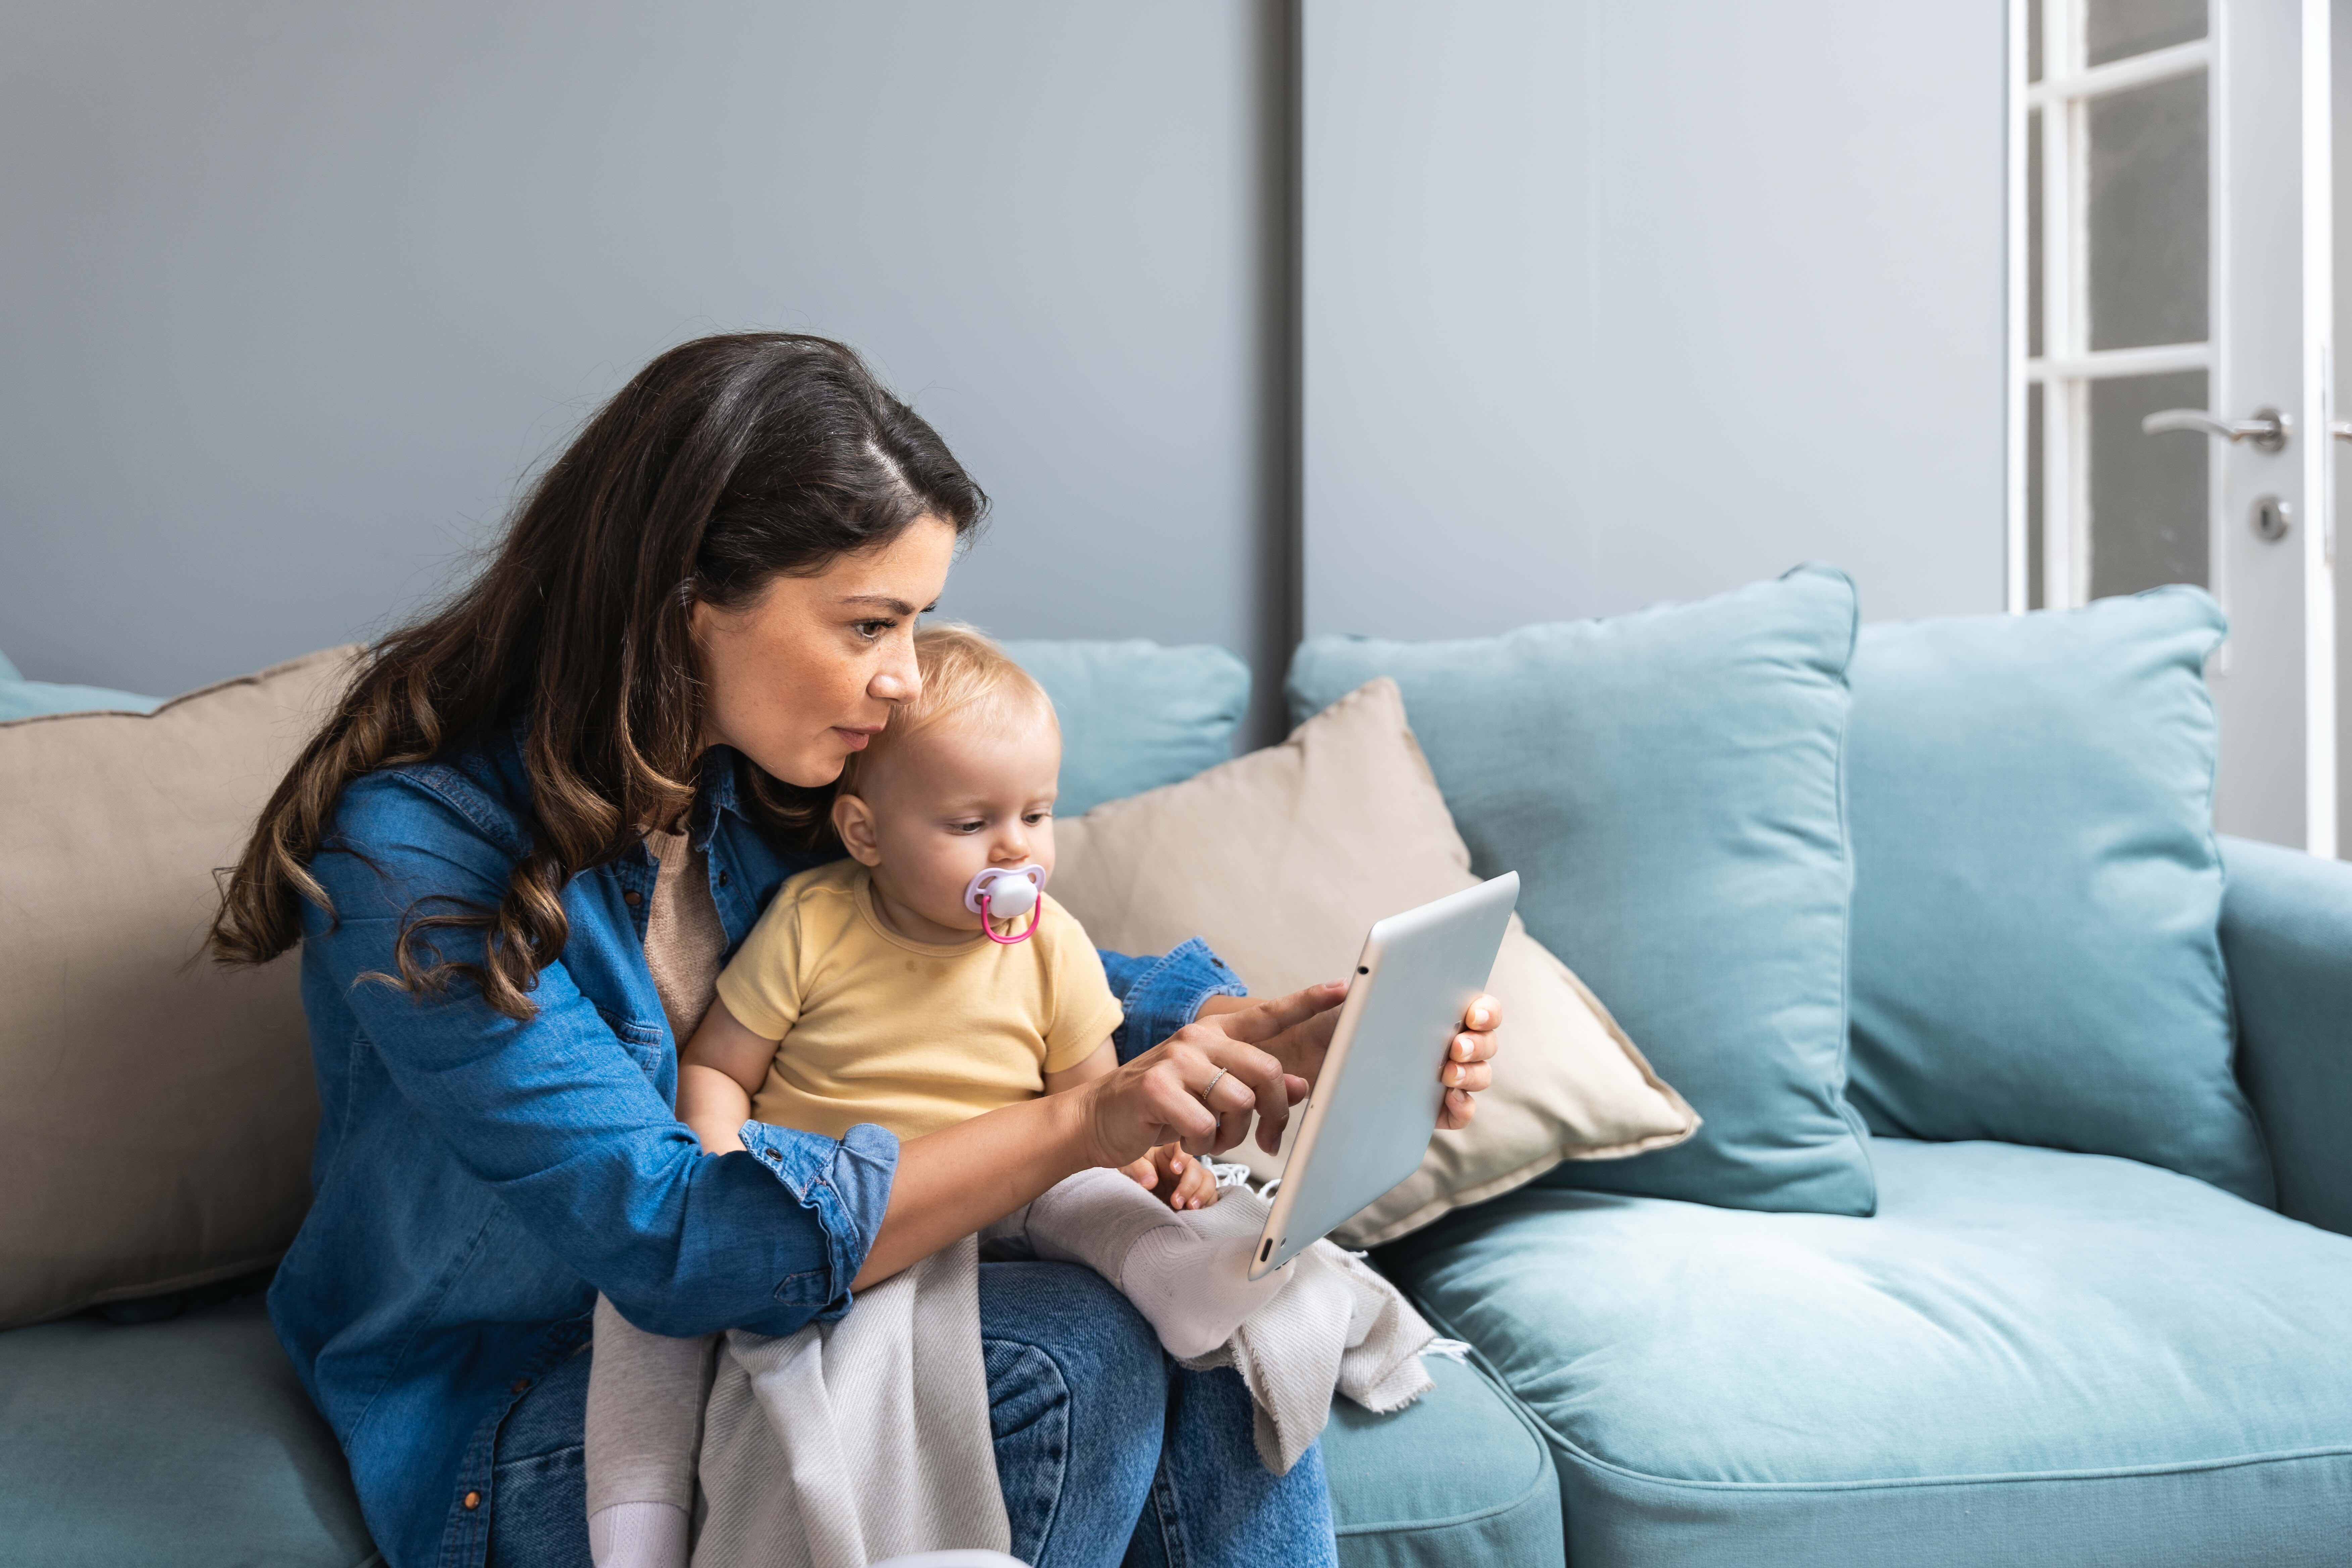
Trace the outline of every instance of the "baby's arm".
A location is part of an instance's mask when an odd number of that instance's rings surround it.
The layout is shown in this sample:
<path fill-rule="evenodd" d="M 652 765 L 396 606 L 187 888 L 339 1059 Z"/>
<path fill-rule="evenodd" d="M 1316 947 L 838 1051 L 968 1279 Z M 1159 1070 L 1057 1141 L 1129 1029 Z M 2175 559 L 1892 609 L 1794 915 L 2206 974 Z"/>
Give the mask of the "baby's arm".
<path fill-rule="evenodd" d="M 741 1024 L 720 1000 L 715 999 L 680 1056 L 677 1114 L 694 1132 L 707 1155 L 742 1151 L 739 1129 L 751 1115 L 752 1096 L 765 1079 L 780 1042 L 764 1038 Z"/>
<path fill-rule="evenodd" d="M 1156 1190 L 1172 1210 L 1196 1209 L 1217 1202 L 1215 1178 L 1205 1163 L 1183 1152 L 1180 1144 L 1171 1143 L 1158 1147 L 1120 1170 L 1145 1188 Z M 1118 1065 L 1113 1045 L 1107 1039 L 1084 1060 L 1066 1069 L 1044 1074 L 1045 1092 L 1051 1096 L 1109 1074 Z"/>

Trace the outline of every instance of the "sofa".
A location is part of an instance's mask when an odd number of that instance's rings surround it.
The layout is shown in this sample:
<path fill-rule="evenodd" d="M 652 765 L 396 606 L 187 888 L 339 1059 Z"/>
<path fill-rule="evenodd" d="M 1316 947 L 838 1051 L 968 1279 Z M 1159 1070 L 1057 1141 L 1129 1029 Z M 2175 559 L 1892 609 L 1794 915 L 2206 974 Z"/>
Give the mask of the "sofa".
<path fill-rule="evenodd" d="M 2336 1563 L 2352 1556 L 2352 866 L 2211 834 L 2211 710 L 2196 675 L 2220 628 L 2202 595 L 1857 636 L 1851 584 L 1818 570 L 1709 604 L 1467 645 L 1315 642 L 1299 650 L 1288 694 L 1302 719 L 1369 674 L 1393 679 L 1481 872 L 1519 861 L 1528 928 L 1579 973 L 1707 1121 L 1690 1146 L 1620 1161 L 1575 1161 L 1379 1247 L 1373 1258 L 1469 1355 L 1432 1361 L 1433 1392 L 1391 1417 L 1339 1405 L 1323 1441 L 1346 1564 Z M 335 1447 L 271 1337 L 259 1292 L 289 1220 L 281 1207 L 209 1279 L 176 1261 L 169 1289 L 76 1288 L 77 1310 L 0 1333 L 0 1564 L 366 1564 L 376 1558 Z M 1069 810 L 1181 780 L 1223 756 L 1246 704 L 1248 672 L 1225 654 L 1133 644 L 1016 644 L 1064 715 Z M 289 1110 L 204 1158 L 300 1172 L 308 1067 L 265 973 L 250 1005 L 271 1008 L 271 1091 Z M 200 693 L 143 717 L 70 715 L 0 724 L 0 794 L 12 817 L 45 810 L 21 762 L 33 727 L 106 724 L 117 748 L 207 700 Z M 15 1018 L 0 1045 L 12 1129 L 65 1117 L 25 1060 L 57 1045 Z M 58 910 L 0 898 L 11 951 L 37 950 Z M 124 985 L 98 954 L 36 977 L 43 986 Z M 158 799 L 189 784 L 188 766 L 156 766 Z"/>

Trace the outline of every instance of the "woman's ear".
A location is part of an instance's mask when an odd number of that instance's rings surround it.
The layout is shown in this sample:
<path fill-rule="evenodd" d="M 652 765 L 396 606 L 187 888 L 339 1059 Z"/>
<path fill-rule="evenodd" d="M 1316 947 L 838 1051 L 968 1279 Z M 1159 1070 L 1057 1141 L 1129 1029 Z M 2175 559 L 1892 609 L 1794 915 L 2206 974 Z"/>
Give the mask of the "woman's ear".
<path fill-rule="evenodd" d="M 834 827 L 850 856 L 863 865 L 871 868 L 878 866 L 881 860 L 872 808 L 861 796 L 841 793 L 835 796 L 831 812 Z"/>

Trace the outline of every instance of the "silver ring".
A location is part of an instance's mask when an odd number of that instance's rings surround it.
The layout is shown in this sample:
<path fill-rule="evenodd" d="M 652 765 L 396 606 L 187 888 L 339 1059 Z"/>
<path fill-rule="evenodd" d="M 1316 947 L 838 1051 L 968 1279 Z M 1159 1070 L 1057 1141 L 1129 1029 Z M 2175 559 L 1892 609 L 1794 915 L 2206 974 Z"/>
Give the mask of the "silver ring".
<path fill-rule="evenodd" d="M 1230 1068 L 1221 1068 L 1219 1071 L 1200 1092 L 1200 1096 L 1205 1105 L 1210 1095 L 1224 1076 L 1229 1072 Z"/>

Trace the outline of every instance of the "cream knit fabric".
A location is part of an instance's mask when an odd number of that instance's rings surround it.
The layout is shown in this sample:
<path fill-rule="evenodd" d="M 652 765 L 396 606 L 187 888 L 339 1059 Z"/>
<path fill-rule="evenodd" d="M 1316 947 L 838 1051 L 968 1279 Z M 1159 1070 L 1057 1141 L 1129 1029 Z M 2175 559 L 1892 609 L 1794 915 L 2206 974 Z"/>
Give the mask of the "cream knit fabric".
<path fill-rule="evenodd" d="M 709 889 L 707 857 L 692 846 L 688 833 L 648 832 L 645 843 L 659 862 L 644 946 L 647 963 L 675 1040 L 683 1048 L 712 999 L 726 945 L 725 931 Z"/>

